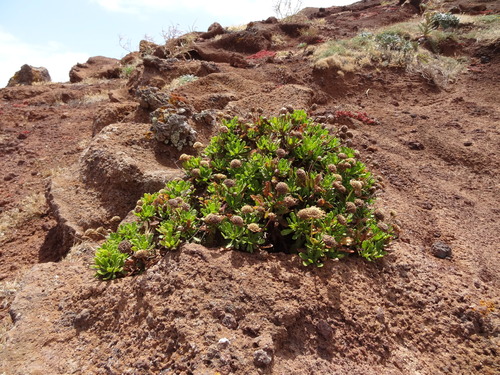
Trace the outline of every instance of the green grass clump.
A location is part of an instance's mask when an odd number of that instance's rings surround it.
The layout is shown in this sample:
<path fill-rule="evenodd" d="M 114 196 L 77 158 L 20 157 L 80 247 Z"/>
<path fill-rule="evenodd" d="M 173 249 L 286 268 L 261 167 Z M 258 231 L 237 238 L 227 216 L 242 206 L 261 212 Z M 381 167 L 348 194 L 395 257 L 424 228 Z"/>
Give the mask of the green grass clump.
<path fill-rule="evenodd" d="M 159 192 L 144 195 L 134 211 L 140 222 L 120 227 L 97 251 L 95 266 L 98 277 L 111 278 L 139 272 L 164 251 L 176 249 L 182 242 L 198 242 L 210 246 L 221 246 L 251 252 L 261 249 L 299 254 L 304 265 L 322 266 L 327 258 L 336 259 L 355 253 L 371 261 L 381 257 L 386 253 L 384 249 L 393 237 L 397 226 L 383 222 L 384 216 L 372 208 L 377 182 L 359 159 L 358 152 L 343 145 L 341 139 L 331 135 L 323 126 L 312 122 L 304 111 L 295 111 L 278 117 L 257 119 L 254 123 L 243 122 L 237 118 L 223 122 L 219 134 L 213 138 L 205 149 L 199 144 L 194 145 L 199 154 L 195 156 L 183 154 L 180 159 L 186 174 L 186 179 L 171 181 Z"/>

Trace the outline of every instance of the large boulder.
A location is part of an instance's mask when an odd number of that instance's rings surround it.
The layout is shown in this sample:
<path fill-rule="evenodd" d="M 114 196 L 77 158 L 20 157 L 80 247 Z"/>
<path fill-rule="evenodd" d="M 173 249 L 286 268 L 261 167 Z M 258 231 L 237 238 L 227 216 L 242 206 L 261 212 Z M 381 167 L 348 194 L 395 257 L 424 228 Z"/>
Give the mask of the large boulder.
<path fill-rule="evenodd" d="M 34 67 L 30 65 L 26 64 L 21 67 L 19 71 L 14 74 L 12 78 L 11 77 L 6 87 L 11 87 L 21 85 L 32 85 L 33 83 L 44 82 L 51 82 L 51 78 L 49 73 L 47 69 L 43 67 Z"/>
<path fill-rule="evenodd" d="M 80 82 L 88 78 L 107 79 L 111 79 L 120 78 L 121 68 L 120 60 L 101 56 L 95 56 L 88 59 L 86 63 L 79 63 L 71 68 L 69 74 L 71 83 L 75 83 Z"/>

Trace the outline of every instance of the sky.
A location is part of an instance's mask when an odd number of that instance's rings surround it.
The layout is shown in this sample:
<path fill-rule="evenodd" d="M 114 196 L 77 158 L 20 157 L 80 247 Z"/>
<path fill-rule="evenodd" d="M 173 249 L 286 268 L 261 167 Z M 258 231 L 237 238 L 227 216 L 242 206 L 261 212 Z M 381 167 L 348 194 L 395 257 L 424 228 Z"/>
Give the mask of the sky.
<path fill-rule="evenodd" d="M 70 68 L 77 63 L 82 63 L 92 56 L 102 56 L 120 58 L 126 55 L 129 50 L 134 51 L 138 49 L 139 42 L 147 36 L 159 44 L 163 42 L 162 31 L 174 27 L 185 32 L 194 31 L 206 31 L 210 23 L 219 22 L 223 27 L 246 24 L 251 21 L 262 20 L 275 15 L 273 7 L 275 0 L 184 0 L 0 0 L 0 88 L 6 86 L 9 79 L 23 64 L 47 67 L 54 82 L 68 82 Z M 301 7 L 325 7 L 350 4 L 355 0 L 301 0 Z M 296 5 L 299 0 L 291 0 L 292 4 Z"/>

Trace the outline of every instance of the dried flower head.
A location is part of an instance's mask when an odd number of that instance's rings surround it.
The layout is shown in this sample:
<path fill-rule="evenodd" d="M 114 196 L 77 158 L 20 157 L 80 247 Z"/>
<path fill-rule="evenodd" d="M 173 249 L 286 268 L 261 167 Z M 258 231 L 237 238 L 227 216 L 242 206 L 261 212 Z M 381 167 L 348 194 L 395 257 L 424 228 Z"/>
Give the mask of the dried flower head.
<path fill-rule="evenodd" d="M 193 168 L 191 171 L 192 176 L 194 176 L 196 178 L 200 177 L 200 169 L 198 168 Z"/>
<path fill-rule="evenodd" d="M 285 206 L 288 208 L 290 208 L 298 204 L 298 200 L 289 195 L 285 197 L 283 201 Z"/>
<path fill-rule="evenodd" d="M 353 189 L 357 190 L 361 190 L 363 185 L 364 184 L 360 181 L 356 180 L 350 180 L 350 184 L 353 188 Z"/>
<path fill-rule="evenodd" d="M 283 195 L 287 194 L 289 192 L 289 188 L 287 184 L 284 182 L 278 182 L 276 186 L 276 190 L 278 194 Z"/>
<path fill-rule="evenodd" d="M 281 158 L 284 158 L 287 154 L 287 153 L 284 149 L 280 148 L 279 147 L 276 151 L 276 155 Z"/>
<path fill-rule="evenodd" d="M 221 181 L 219 180 L 223 180 L 227 178 L 228 177 L 224 174 L 219 173 L 215 174 L 214 173 L 213 177 L 218 180 Z"/>
<path fill-rule="evenodd" d="M 256 211 L 261 214 L 262 214 L 266 211 L 264 207 L 262 206 L 258 206 L 255 208 L 255 212 Z"/>
<path fill-rule="evenodd" d="M 343 162 L 338 164 L 338 169 L 343 170 L 345 170 L 351 168 L 351 164 L 349 162 L 345 161 Z"/>
<path fill-rule="evenodd" d="M 338 155 L 337 155 L 339 159 L 347 159 L 347 155 L 344 153 L 338 153 Z"/>
<path fill-rule="evenodd" d="M 134 258 L 141 259 L 147 258 L 149 255 L 148 251 L 146 250 L 139 250 L 135 252 L 132 255 Z"/>
<path fill-rule="evenodd" d="M 348 131 L 348 127 L 345 125 L 343 125 L 339 130 L 344 133 Z"/>
<path fill-rule="evenodd" d="M 337 171 L 337 167 L 333 164 L 329 164 L 327 167 L 329 171 L 329 172 L 334 173 Z"/>
<path fill-rule="evenodd" d="M 128 240 L 124 240 L 119 243 L 118 248 L 119 251 L 126 254 L 131 254 L 132 252 L 132 244 Z"/>
<path fill-rule="evenodd" d="M 386 223 L 382 222 L 378 222 L 377 225 L 377 227 L 381 230 L 385 232 L 388 232 L 389 231 L 389 227 Z"/>
<path fill-rule="evenodd" d="M 346 211 L 350 213 L 355 213 L 357 209 L 357 205 L 356 207 L 355 203 L 351 202 L 347 202 L 346 205 Z"/>
<path fill-rule="evenodd" d="M 224 216 L 216 214 L 209 214 L 204 218 L 204 222 L 207 224 L 212 225 L 218 225 L 224 218 Z"/>
<path fill-rule="evenodd" d="M 210 166 L 210 161 L 208 160 L 201 160 L 200 163 L 201 166 L 207 168 L 211 167 Z"/>
<path fill-rule="evenodd" d="M 198 150 L 204 148 L 204 145 L 200 142 L 198 141 L 193 144 L 193 148 L 197 149 Z"/>
<path fill-rule="evenodd" d="M 230 218 L 230 221 L 235 225 L 242 227 L 244 226 L 244 220 L 241 216 L 235 215 Z"/>
<path fill-rule="evenodd" d="M 234 180 L 230 179 L 225 179 L 223 182 L 223 184 L 229 188 L 233 187 L 237 184 L 236 183 Z"/>
<path fill-rule="evenodd" d="M 329 235 L 323 235 L 322 238 L 323 241 L 328 248 L 332 248 L 337 246 L 338 244 L 334 237 Z"/>
<path fill-rule="evenodd" d="M 275 221 L 277 217 L 277 215 L 273 212 L 269 212 L 267 215 L 268 219 L 271 221 Z"/>
<path fill-rule="evenodd" d="M 336 216 L 337 220 L 340 224 L 345 226 L 346 224 L 347 226 L 347 219 L 342 215 L 340 214 Z"/>
<path fill-rule="evenodd" d="M 184 211 L 189 211 L 191 207 L 190 206 L 188 203 L 184 202 L 182 203 L 180 208 Z"/>
<path fill-rule="evenodd" d="M 179 160 L 183 162 L 186 161 L 187 161 L 194 157 L 192 155 L 188 155 L 183 153 L 183 154 L 180 155 Z"/>
<path fill-rule="evenodd" d="M 296 174 L 299 181 L 305 181 L 307 178 L 307 174 L 304 169 L 300 168 L 296 170 Z"/>
<path fill-rule="evenodd" d="M 259 225 L 255 223 L 251 223 L 247 225 L 247 228 L 252 232 L 256 233 L 261 231 L 261 229 Z"/>
<path fill-rule="evenodd" d="M 385 219 L 385 213 L 380 209 L 376 209 L 373 214 L 374 214 L 375 218 L 380 221 Z"/>
<path fill-rule="evenodd" d="M 245 205 L 241 208 L 241 212 L 244 214 L 248 214 L 253 212 L 255 210 L 249 205 Z"/>
<path fill-rule="evenodd" d="M 221 126 L 219 129 L 220 133 L 227 133 L 229 132 L 229 128 L 225 126 Z"/>
<path fill-rule="evenodd" d="M 332 187 L 336 190 L 337 190 L 342 193 L 345 193 L 347 190 L 343 184 L 338 181 L 336 181 L 332 183 Z"/>
<path fill-rule="evenodd" d="M 233 159 L 230 163 L 230 168 L 238 168 L 242 166 L 242 164 L 241 160 L 237 159 Z"/>
<path fill-rule="evenodd" d="M 364 201 L 361 199 L 357 198 L 354 200 L 354 204 L 358 207 L 360 207 L 364 206 Z"/>
<path fill-rule="evenodd" d="M 173 198 L 168 200 L 167 203 L 173 208 L 178 208 L 183 202 L 182 198 L 178 197 L 177 198 Z"/>
<path fill-rule="evenodd" d="M 320 219 L 324 217 L 325 216 L 325 212 L 321 209 L 320 208 L 315 206 L 312 206 L 307 208 L 299 210 L 297 214 L 297 217 L 302 220 L 313 219 Z"/>

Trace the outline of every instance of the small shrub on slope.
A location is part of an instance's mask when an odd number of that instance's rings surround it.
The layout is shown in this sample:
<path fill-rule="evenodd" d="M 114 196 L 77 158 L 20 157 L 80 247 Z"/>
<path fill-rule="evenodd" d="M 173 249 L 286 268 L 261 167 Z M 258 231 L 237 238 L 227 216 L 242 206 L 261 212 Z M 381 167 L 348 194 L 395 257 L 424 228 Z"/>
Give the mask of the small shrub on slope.
<path fill-rule="evenodd" d="M 376 189 L 376 181 L 359 160 L 357 151 L 342 145 L 340 139 L 333 136 L 322 126 L 311 121 L 303 110 L 277 117 L 257 119 L 253 124 L 236 119 L 224 122 L 219 134 L 213 138 L 208 146 L 196 156 L 182 154 L 181 158 L 186 174 L 186 179 L 168 182 L 165 188 L 154 194 L 145 194 L 135 207 L 139 222 L 132 228 L 120 227 L 97 251 L 95 266 L 98 276 L 109 279 L 140 271 L 164 251 L 175 249 L 183 242 L 200 242 L 208 246 L 224 246 L 249 252 L 259 249 L 299 254 L 304 265 L 322 266 L 326 258 L 338 259 L 354 252 L 370 261 L 385 255 L 385 247 L 393 237 L 397 226 L 382 222 L 384 216 L 370 208 Z"/>

